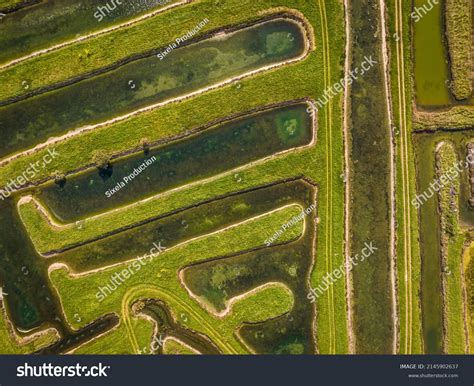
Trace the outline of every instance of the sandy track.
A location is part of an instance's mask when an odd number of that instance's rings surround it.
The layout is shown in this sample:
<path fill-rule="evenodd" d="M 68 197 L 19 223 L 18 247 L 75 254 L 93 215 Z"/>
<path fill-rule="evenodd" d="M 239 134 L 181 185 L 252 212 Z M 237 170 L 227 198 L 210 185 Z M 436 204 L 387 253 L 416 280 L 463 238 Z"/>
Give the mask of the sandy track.
<path fill-rule="evenodd" d="M 396 55 L 398 87 L 397 88 L 399 102 L 397 114 L 398 114 L 400 139 L 399 150 L 399 154 L 402 172 L 402 187 L 403 200 L 399 205 L 403 212 L 403 225 L 401 231 L 403 233 L 404 261 L 404 278 L 399 277 L 399 280 L 404 279 L 405 285 L 405 315 L 399 317 L 403 317 L 405 336 L 403 337 L 404 345 L 399 348 L 401 354 L 413 354 L 413 293 L 412 282 L 413 278 L 412 269 L 412 250 L 413 238 L 411 227 L 412 223 L 411 214 L 410 194 L 411 190 L 410 170 L 409 143 L 411 139 L 409 135 L 407 121 L 406 89 L 405 72 L 404 66 L 405 60 L 405 56 L 403 20 L 403 0 L 395 0 L 395 29 L 397 37 L 396 45 L 397 49 Z"/>
<path fill-rule="evenodd" d="M 389 122 L 389 127 L 390 151 L 390 193 L 391 197 L 390 214 L 390 274 L 392 290 L 391 292 L 392 298 L 392 310 L 393 330 L 392 353 L 395 354 L 398 350 L 398 322 L 396 280 L 396 242 L 395 238 L 396 230 L 396 202 L 395 149 L 394 134 L 392 130 L 393 122 L 392 102 L 391 97 L 390 70 L 389 49 L 387 43 L 388 36 L 386 22 L 386 16 L 385 12 L 386 8 L 385 0 L 379 0 L 380 15 L 382 32 L 381 36 L 382 46 L 384 85 L 386 97 L 385 101 L 387 110 L 387 115 Z"/>

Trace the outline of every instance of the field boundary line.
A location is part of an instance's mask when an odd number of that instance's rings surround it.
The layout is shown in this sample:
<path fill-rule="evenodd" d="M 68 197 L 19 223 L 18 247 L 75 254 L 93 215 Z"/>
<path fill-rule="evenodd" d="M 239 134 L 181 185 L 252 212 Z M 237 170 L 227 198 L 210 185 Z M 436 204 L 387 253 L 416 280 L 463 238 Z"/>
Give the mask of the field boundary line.
<path fill-rule="evenodd" d="M 389 260 L 390 269 L 392 311 L 393 333 L 392 340 L 392 354 L 396 354 L 398 343 L 398 327 L 396 281 L 396 241 L 395 237 L 396 229 L 396 174 L 394 142 L 394 134 L 392 129 L 393 123 L 393 118 L 391 92 L 391 88 L 389 72 L 390 72 L 389 65 L 390 62 L 387 41 L 388 36 L 387 31 L 385 10 L 386 6 L 385 0 L 379 0 L 380 16 L 380 21 L 382 30 L 381 37 L 381 46 L 383 63 L 384 85 L 386 110 L 388 127 L 387 127 L 390 145 L 390 246 L 390 262 Z"/>

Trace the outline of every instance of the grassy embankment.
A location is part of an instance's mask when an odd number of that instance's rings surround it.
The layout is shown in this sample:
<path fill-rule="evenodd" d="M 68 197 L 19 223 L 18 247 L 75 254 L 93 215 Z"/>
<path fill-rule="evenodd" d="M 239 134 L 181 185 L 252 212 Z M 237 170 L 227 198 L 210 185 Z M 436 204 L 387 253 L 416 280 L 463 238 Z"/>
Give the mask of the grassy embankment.
<path fill-rule="evenodd" d="M 463 261 L 464 269 L 464 274 L 466 286 L 466 301 L 467 323 L 467 327 L 469 340 L 470 354 L 474 354 L 474 243 L 471 243 L 464 251 Z"/>
<path fill-rule="evenodd" d="M 412 102 L 414 85 L 411 77 L 412 59 L 410 40 L 411 4 L 397 0 L 387 1 L 389 20 L 388 40 L 392 55 L 390 76 L 393 118 L 393 131 L 395 144 L 396 172 L 396 199 L 397 205 L 396 220 L 398 225 L 396 237 L 397 259 L 397 299 L 399 322 L 399 353 L 404 354 L 419 354 L 423 352 L 423 345 L 421 337 L 421 319 L 420 315 L 421 307 L 419 294 L 420 290 L 421 260 L 418 239 L 418 221 L 417 210 L 411 203 L 411 197 L 416 196 L 416 175 L 414 159 L 414 150 L 411 137 L 412 129 Z"/>
<path fill-rule="evenodd" d="M 414 113 L 413 120 L 413 127 L 415 131 L 426 130 L 434 131 L 440 129 L 454 129 L 471 128 L 474 123 L 474 108 L 470 106 L 456 106 L 447 111 L 431 112 L 426 112 L 418 111 Z"/>
<path fill-rule="evenodd" d="M 164 353 L 168 355 L 192 355 L 196 353 L 193 350 L 189 348 L 185 345 L 173 339 L 168 339 L 165 341 L 164 348 Z"/>
<path fill-rule="evenodd" d="M 66 172 L 91 163 L 91 155 L 82 150 L 100 147 L 111 155 L 137 146 L 140 138 L 146 137 L 153 141 L 197 127 L 215 119 L 260 106 L 285 100 L 310 96 L 317 99 L 330 84 L 339 81 L 341 74 L 341 57 L 343 45 L 342 26 L 342 8 L 336 4 L 326 4 L 326 17 L 334 22 L 328 24 L 328 30 L 321 29 L 319 8 L 305 2 L 274 1 L 269 4 L 275 7 L 288 5 L 303 12 L 315 29 L 317 48 L 304 62 L 282 68 L 241 81 L 241 87 L 229 86 L 199 96 L 190 100 L 143 114 L 110 126 L 72 138 L 57 145 L 58 152 L 65 155 L 40 172 L 39 178 L 49 176 L 56 170 Z M 278 178 L 284 178 L 299 174 L 306 175 L 325 187 L 320 194 L 322 200 L 318 209 L 323 214 L 327 213 L 328 206 L 332 208 L 331 217 L 322 216 L 319 228 L 318 258 L 313 283 L 317 282 L 328 269 L 329 260 L 334 267 L 342 263 L 343 207 L 340 203 L 343 199 L 343 178 L 333 178 L 330 187 L 325 184 L 328 175 L 340 176 L 342 172 L 342 141 L 339 118 L 341 113 L 340 98 L 319 113 L 318 145 L 312 149 L 295 153 L 267 162 L 252 170 L 243 172 L 243 181 L 238 188 L 271 182 Z M 342 280 L 334 286 L 334 300 L 318 304 L 318 338 L 321 352 L 347 352 L 347 332 L 345 302 L 345 284 Z M 207 2 L 192 7 L 193 22 L 184 23 L 185 17 L 172 14 L 165 17 L 176 17 L 178 28 L 185 30 L 204 17 L 214 20 L 225 20 L 229 23 L 250 19 L 268 12 L 268 2 L 257 1 L 247 2 L 228 1 L 234 11 L 230 17 L 226 7 L 217 8 Z M 98 235 L 117 228 L 117 221 L 133 223 L 156 214 L 157 199 L 132 209 L 126 208 L 131 217 L 105 216 L 109 221 L 83 227 Z M 194 187 L 180 198 L 196 202 L 206 197 L 212 197 L 220 192 L 236 190 L 236 182 L 230 174 L 203 187 Z M 154 28 L 168 32 L 154 17 L 152 22 L 142 23 L 139 37 L 131 33 L 119 48 L 120 52 L 135 52 L 144 49 L 143 37 Z M 1 181 L 6 181 L 44 153 L 40 151 L 12 162 L 1 170 Z M 104 65 L 104 61 L 93 54 L 92 60 L 86 59 L 90 69 Z M 36 59 L 21 64 L 31 69 L 42 66 L 44 58 Z M 331 52 L 331 57 L 325 57 L 324 46 L 317 44 L 323 33 Z M 52 63 L 68 62 L 63 55 L 65 50 L 53 53 Z M 95 53 L 97 41 L 93 40 L 85 44 Z M 58 73 L 50 68 L 44 75 L 48 79 Z M 82 230 L 70 229 L 76 239 L 80 239 Z M 76 64 L 73 74 L 77 72 L 77 68 L 87 72 L 83 65 Z M 327 322 L 331 314 L 337 316 L 330 326 Z M 324 65 L 333 70 L 324 77 Z M 328 339 L 330 328 L 333 342 L 329 344 Z M 328 201 L 328 192 L 333 193 L 333 199 Z M 330 152 L 333 156 L 332 163 L 327 159 Z M 118 36 L 113 46 L 125 36 Z M 165 34 L 162 42 L 170 38 Z"/>
<path fill-rule="evenodd" d="M 53 331 L 44 334 L 32 339 L 30 338 L 22 343 L 17 342 L 10 333 L 10 326 L 7 325 L 5 318 L 5 314 L 1 308 L 0 311 L 0 354 L 27 354 L 36 351 L 53 343 L 57 340 L 56 335 Z"/>
<path fill-rule="evenodd" d="M 445 344 L 444 349 L 447 354 L 464 354 L 466 346 L 464 323 L 464 315 L 462 259 L 465 237 L 459 224 L 459 198 L 460 186 L 459 175 L 443 187 L 438 193 L 438 206 L 440 217 L 442 268 L 441 274 L 443 283 Z M 444 179 L 452 175 L 452 169 L 459 161 L 453 144 L 447 142 L 440 147 L 436 155 L 436 167 L 437 178 Z"/>
<path fill-rule="evenodd" d="M 451 86 L 452 92 L 456 99 L 461 100 L 468 99 L 472 94 L 472 89 L 471 68 L 473 59 L 471 54 L 472 38 L 472 0 L 446 0 L 446 32 L 451 64 L 452 82 Z"/>
<path fill-rule="evenodd" d="M 12 8 L 18 5 L 24 1 L 22 0 L 0 0 L 0 10 L 3 10 Z"/>
<path fill-rule="evenodd" d="M 94 339 L 74 350 L 74 354 L 83 355 L 124 355 L 134 352 L 134 348 L 127 334 L 127 327 L 121 322 L 118 327 L 108 332 L 99 338 Z M 150 354 L 150 342 L 153 335 L 153 324 L 141 318 L 132 318 L 131 322 L 134 333 L 142 354 Z"/>

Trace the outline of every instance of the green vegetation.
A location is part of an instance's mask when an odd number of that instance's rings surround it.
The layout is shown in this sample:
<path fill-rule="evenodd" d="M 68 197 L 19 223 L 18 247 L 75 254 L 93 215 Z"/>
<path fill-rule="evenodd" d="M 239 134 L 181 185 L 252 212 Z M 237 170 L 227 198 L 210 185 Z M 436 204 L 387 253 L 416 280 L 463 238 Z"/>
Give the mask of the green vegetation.
<path fill-rule="evenodd" d="M 117 7 L 99 21 L 94 15 L 102 4 L 92 0 L 63 0 L 59 2 L 45 1 L 36 1 L 34 5 L 13 13 L 4 18 L 0 25 L 0 63 L 8 61 L 57 44 L 112 27 L 118 24 L 127 22 L 131 19 L 141 16 L 147 12 L 151 12 L 162 7 L 161 1 L 157 0 L 146 1 L 130 0 L 125 5 Z M 23 5 L 18 1 L 10 1 L 0 0 L 0 10 L 6 6 Z M 164 4 L 173 4 L 177 0 L 170 0 Z"/>
<path fill-rule="evenodd" d="M 391 74 L 393 121 L 393 140 L 396 145 L 395 149 L 396 163 L 396 201 L 397 205 L 396 220 L 398 225 L 396 229 L 396 246 L 397 254 L 396 265 L 398 297 L 397 301 L 399 326 L 399 354 L 419 354 L 423 353 L 422 331 L 420 309 L 421 259 L 418 238 L 418 214 L 416 209 L 411 203 L 411 197 L 416 196 L 416 187 L 415 154 L 411 138 L 412 128 L 412 108 L 413 92 L 411 39 L 410 34 L 412 20 L 410 16 L 412 3 L 398 0 L 388 0 L 389 20 L 394 21 L 388 23 L 388 36 L 397 36 L 401 39 L 389 39 L 390 47 L 393 57 L 391 61 Z"/>
<path fill-rule="evenodd" d="M 441 129 L 456 129 L 471 128 L 474 121 L 474 108 L 470 106 L 456 106 L 446 111 L 432 112 L 426 112 L 418 111 L 414 113 L 413 122 L 413 128 L 418 131 L 425 130 L 435 131 Z"/>
<path fill-rule="evenodd" d="M 5 319 L 5 313 L 3 307 L 0 310 L 0 352 L 3 354 L 26 354 L 34 352 L 53 343 L 57 340 L 56 332 L 51 330 L 43 333 L 39 336 L 31 337 L 27 339 L 22 338 L 12 335 L 14 334 L 11 327 Z"/>
<path fill-rule="evenodd" d="M 74 353 L 80 355 L 123 355 L 130 354 L 134 349 L 131 339 L 128 335 L 126 326 L 122 323 L 116 328 L 115 328 L 101 336 L 91 340 L 82 345 L 78 348 L 74 350 Z M 149 354 L 150 341 L 153 334 L 153 326 L 149 321 L 139 318 L 132 318 L 131 322 L 133 330 L 142 354 Z"/>
<path fill-rule="evenodd" d="M 172 338 L 170 338 L 165 341 L 164 348 L 164 353 L 168 355 L 193 355 L 197 353 L 195 351 L 176 340 Z"/>
<path fill-rule="evenodd" d="M 164 354 L 164 342 L 169 338 L 176 338 L 186 346 L 191 348 L 200 353 L 206 355 L 216 355 L 221 353 L 217 347 L 211 342 L 209 338 L 187 328 L 177 321 L 166 304 L 160 300 L 152 299 L 145 299 L 135 303 L 132 307 L 136 314 L 142 315 L 152 320 L 155 327 L 152 343 L 150 346 L 149 351 L 154 354 Z"/>
<path fill-rule="evenodd" d="M 466 313 L 467 311 L 466 320 L 470 350 L 469 354 L 474 353 L 474 347 L 473 349 L 474 339 L 474 257 L 474 243 L 471 242 L 465 250 L 463 258 L 465 283 L 466 289 Z"/>
<path fill-rule="evenodd" d="M 458 204 L 460 189 L 459 176 L 442 187 L 438 194 L 438 202 L 441 226 L 442 270 L 444 302 L 445 344 L 444 351 L 449 354 L 465 354 L 466 348 L 464 322 L 465 317 L 462 285 L 463 281 L 462 264 L 462 256 L 465 237 L 459 225 L 459 204 Z M 436 155 L 437 163 L 436 173 L 438 178 L 445 178 L 452 175 L 452 168 L 459 162 L 454 145 L 450 143 L 445 143 L 439 147 Z"/>
<path fill-rule="evenodd" d="M 358 353 L 391 354 L 394 349 L 393 340 L 394 328 L 392 303 L 391 252 L 392 248 L 390 240 L 391 225 L 390 168 L 390 141 L 383 71 L 380 34 L 375 33 L 382 28 L 372 20 L 378 20 L 379 10 L 378 5 L 367 1 L 352 2 L 351 8 L 352 30 L 359 40 L 352 47 L 352 69 L 358 68 L 369 55 L 378 63 L 354 82 L 351 88 L 350 132 L 351 172 L 351 216 L 350 220 L 351 236 L 351 257 L 360 254 L 365 244 L 372 242 L 378 250 L 374 255 L 369 257 L 365 263 L 355 266 L 352 272 L 353 284 L 353 308 L 356 349 Z"/>
<path fill-rule="evenodd" d="M 473 25 L 472 24 L 472 1 L 468 0 L 446 0 L 446 32 L 450 56 L 452 79 L 451 85 L 453 94 L 458 100 L 468 99 L 472 94 L 472 77 L 471 73 L 472 61 L 471 48 L 473 43 L 471 38 Z"/>
<path fill-rule="evenodd" d="M 3 9 L 8 9 L 18 5 L 24 1 L 25 0 L 0 0 L 0 9 L 5 10 Z"/>

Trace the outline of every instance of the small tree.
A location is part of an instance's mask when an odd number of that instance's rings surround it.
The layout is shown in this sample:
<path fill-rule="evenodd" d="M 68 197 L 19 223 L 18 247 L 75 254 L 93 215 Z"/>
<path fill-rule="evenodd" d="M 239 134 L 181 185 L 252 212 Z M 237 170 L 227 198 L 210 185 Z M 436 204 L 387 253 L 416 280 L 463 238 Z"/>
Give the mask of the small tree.
<path fill-rule="evenodd" d="M 54 181 L 58 186 L 63 187 L 66 183 L 66 176 L 65 174 L 61 172 L 56 170 L 57 171 L 54 171 L 52 176 L 53 176 Z"/>
<path fill-rule="evenodd" d="M 92 160 L 92 161 L 96 166 L 97 168 L 102 169 L 108 169 L 111 165 L 111 157 L 106 152 L 102 150 L 95 151 Z"/>
<path fill-rule="evenodd" d="M 94 164 L 95 164 L 99 171 L 99 175 L 104 179 L 105 179 L 109 178 L 112 174 L 112 170 L 111 157 L 109 154 L 102 150 L 97 150 L 94 154 L 92 160 Z"/>
<path fill-rule="evenodd" d="M 143 138 L 140 140 L 140 144 L 143 149 L 145 155 L 148 155 L 150 151 L 150 142 L 148 138 Z"/>

